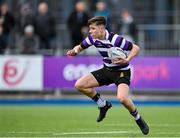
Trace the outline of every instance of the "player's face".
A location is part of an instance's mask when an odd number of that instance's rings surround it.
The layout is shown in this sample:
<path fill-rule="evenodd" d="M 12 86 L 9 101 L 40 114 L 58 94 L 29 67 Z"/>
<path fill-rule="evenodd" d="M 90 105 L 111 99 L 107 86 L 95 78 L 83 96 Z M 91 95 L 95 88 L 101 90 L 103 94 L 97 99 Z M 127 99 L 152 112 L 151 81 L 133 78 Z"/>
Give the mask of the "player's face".
<path fill-rule="evenodd" d="M 103 32 L 104 29 L 102 25 L 97 25 L 94 23 L 95 24 L 91 24 L 89 27 L 89 32 L 91 36 L 95 39 L 102 38 Z"/>

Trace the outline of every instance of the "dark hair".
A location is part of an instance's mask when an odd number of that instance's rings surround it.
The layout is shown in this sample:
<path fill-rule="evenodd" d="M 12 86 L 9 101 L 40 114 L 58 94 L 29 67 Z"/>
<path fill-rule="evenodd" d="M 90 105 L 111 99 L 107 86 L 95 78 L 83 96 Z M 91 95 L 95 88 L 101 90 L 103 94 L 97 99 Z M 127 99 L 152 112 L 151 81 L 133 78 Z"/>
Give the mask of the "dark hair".
<path fill-rule="evenodd" d="M 88 25 L 90 25 L 94 23 L 96 23 L 96 25 L 105 25 L 106 27 L 106 21 L 105 17 L 101 16 L 96 16 L 88 20 Z"/>

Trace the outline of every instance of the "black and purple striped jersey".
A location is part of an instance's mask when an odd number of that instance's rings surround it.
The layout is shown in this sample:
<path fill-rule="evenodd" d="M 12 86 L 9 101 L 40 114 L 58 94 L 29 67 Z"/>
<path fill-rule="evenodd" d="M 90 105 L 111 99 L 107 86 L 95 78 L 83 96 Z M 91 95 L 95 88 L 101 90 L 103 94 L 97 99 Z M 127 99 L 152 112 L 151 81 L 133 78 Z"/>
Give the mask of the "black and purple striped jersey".
<path fill-rule="evenodd" d="M 114 69 L 118 69 L 125 70 L 130 68 L 129 65 L 130 64 L 125 65 L 121 65 L 113 64 L 109 58 L 108 57 L 108 49 L 111 47 L 120 47 L 124 52 L 128 54 L 128 53 L 132 48 L 133 44 L 132 43 L 128 41 L 120 35 L 118 35 L 113 33 L 109 33 L 106 29 L 106 39 L 102 40 L 98 39 L 93 39 L 90 35 L 83 40 L 80 45 L 81 45 L 82 48 L 85 49 L 89 47 L 94 45 L 97 49 L 103 58 L 103 62 L 106 67 Z"/>

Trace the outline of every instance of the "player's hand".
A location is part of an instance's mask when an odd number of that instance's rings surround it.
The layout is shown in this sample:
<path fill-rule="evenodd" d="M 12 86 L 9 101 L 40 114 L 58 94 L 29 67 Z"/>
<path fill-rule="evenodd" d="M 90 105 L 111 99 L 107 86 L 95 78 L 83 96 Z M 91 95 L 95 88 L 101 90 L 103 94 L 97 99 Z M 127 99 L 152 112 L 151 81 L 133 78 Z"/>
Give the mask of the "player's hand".
<path fill-rule="evenodd" d="M 75 50 L 73 49 L 69 50 L 68 50 L 66 54 L 68 56 L 76 56 L 77 54 Z"/>
<path fill-rule="evenodd" d="M 129 61 L 126 59 L 120 58 L 116 58 L 111 60 L 113 64 L 122 64 L 120 65 L 124 64 L 127 64 Z"/>

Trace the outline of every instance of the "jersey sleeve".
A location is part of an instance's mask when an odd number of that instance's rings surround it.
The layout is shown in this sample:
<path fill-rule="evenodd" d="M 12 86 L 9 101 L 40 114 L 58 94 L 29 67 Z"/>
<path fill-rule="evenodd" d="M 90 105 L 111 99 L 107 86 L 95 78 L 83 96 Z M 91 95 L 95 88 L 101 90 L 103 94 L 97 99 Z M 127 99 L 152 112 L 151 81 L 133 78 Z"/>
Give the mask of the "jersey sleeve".
<path fill-rule="evenodd" d="M 85 49 L 93 45 L 94 41 L 93 43 L 93 38 L 90 36 L 89 36 L 85 38 L 80 44 L 83 49 Z"/>
<path fill-rule="evenodd" d="M 133 45 L 132 42 L 129 41 L 124 38 L 120 35 L 115 34 L 112 39 L 111 43 L 116 47 L 119 47 L 123 49 L 124 50 L 130 51 L 131 50 Z"/>

